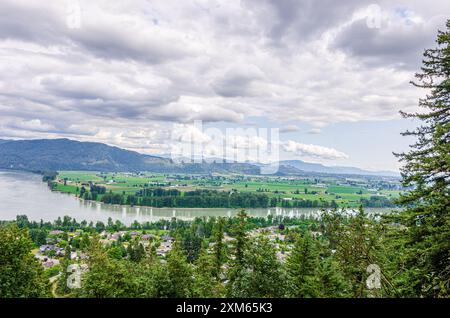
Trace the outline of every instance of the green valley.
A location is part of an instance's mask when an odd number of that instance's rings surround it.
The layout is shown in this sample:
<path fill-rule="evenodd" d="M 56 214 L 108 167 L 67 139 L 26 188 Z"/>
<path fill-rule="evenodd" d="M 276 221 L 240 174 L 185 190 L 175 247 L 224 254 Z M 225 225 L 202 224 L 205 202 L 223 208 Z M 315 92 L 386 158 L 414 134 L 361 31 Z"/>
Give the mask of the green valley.
<path fill-rule="evenodd" d="M 366 177 L 350 178 L 342 176 L 313 177 L 309 178 L 301 177 L 264 176 L 221 174 L 173 174 L 151 173 L 120 173 L 61 171 L 49 184 L 53 190 L 73 194 L 87 200 L 95 200 L 107 203 L 164 207 L 230 207 L 234 208 L 283 207 L 357 207 L 361 205 L 369 207 L 393 207 L 402 190 L 399 181 L 393 177 Z M 202 203 L 201 200 L 183 200 L 188 196 L 207 197 L 211 200 Z M 165 200 L 146 200 L 147 197 L 163 197 Z M 233 202 L 233 197 L 240 196 L 243 202 Z M 256 199 L 257 203 L 252 204 L 252 200 Z"/>

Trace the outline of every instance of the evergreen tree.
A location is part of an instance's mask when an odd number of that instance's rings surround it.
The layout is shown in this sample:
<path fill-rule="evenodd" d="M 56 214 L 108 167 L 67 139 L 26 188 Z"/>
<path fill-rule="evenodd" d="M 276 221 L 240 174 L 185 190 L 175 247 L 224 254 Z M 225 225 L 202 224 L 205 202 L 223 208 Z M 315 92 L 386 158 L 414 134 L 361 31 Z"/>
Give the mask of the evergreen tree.
<path fill-rule="evenodd" d="M 129 243 L 128 247 L 127 248 L 127 252 L 129 260 L 137 263 L 144 259 L 146 255 L 145 249 L 143 245 L 136 239 Z"/>
<path fill-rule="evenodd" d="M 173 297 L 173 292 L 172 283 L 169 274 L 167 270 L 167 264 L 161 264 L 160 262 L 156 262 L 152 268 L 152 274 L 154 287 L 155 297 L 162 298 Z"/>
<path fill-rule="evenodd" d="M 196 260 L 199 254 L 201 247 L 202 239 L 198 236 L 197 231 L 197 227 L 194 223 L 191 227 L 191 228 L 183 232 L 182 237 L 182 243 L 183 249 L 187 256 L 188 262 L 192 262 Z"/>
<path fill-rule="evenodd" d="M 220 281 L 217 280 L 214 274 L 216 267 L 216 260 L 214 256 L 210 254 L 204 249 L 202 249 L 198 258 L 195 264 L 193 291 L 193 297 L 206 298 L 211 298 L 220 297 L 223 292 L 223 287 Z"/>
<path fill-rule="evenodd" d="M 49 297 L 51 294 L 48 280 L 45 276 L 41 265 L 31 252 L 33 245 L 28 233 L 28 229 L 21 229 L 15 224 L 4 227 L 0 227 L 0 298 L 23 297 Z"/>
<path fill-rule="evenodd" d="M 373 296 L 375 292 L 382 296 L 392 296 L 398 294 L 391 280 L 392 275 L 388 265 L 390 256 L 383 232 L 382 228 L 382 224 L 367 216 L 362 207 L 360 207 L 359 212 L 354 216 L 347 216 L 341 215 L 335 212 L 329 213 L 325 213 L 323 217 L 323 224 L 324 234 L 330 243 L 329 247 L 335 251 L 334 258 L 338 263 L 341 270 L 347 282 L 351 285 L 351 297 L 358 297 Z M 372 291 L 367 289 L 366 281 L 368 277 L 367 268 L 371 265 L 377 265 L 381 271 L 381 291 Z"/>
<path fill-rule="evenodd" d="M 246 263 L 251 273 L 249 281 L 249 289 L 247 293 L 247 297 L 268 298 L 275 298 L 283 297 L 287 281 L 282 269 L 282 265 L 277 258 L 276 254 L 276 250 L 273 244 L 265 237 L 263 236 L 258 238 L 251 248 L 249 253 L 246 255 L 248 259 L 245 263 Z"/>
<path fill-rule="evenodd" d="M 423 112 L 409 113 L 402 112 L 403 117 L 421 120 L 423 124 L 413 131 L 406 131 L 403 135 L 416 137 L 417 141 L 413 144 L 408 153 L 396 154 L 404 164 L 402 168 L 403 185 L 413 189 L 400 197 L 399 203 L 405 206 L 407 210 L 402 214 L 404 224 L 408 229 L 407 247 L 408 251 L 408 279 L 406 283 L 414 296 L 449 296 L 450 291 L 450 178 L 450 40 L 450 19 L 446 25 L 446 31 L 438 31 L 437 48 L 425 50 L 421 73 L 416 74 L 417 82 L 412 82 L 416 87 L 423 88 L 428 92 L 426 98 L 418 100 Z"/>
<path fill-rule="evenodd" d="M 214 262 L 213 275 L 218 278 L 220 275 L 222 270 L 222 266 L 226 260 L 225 248 L 223 240 L 224 238 L 224 229 L 225 221 L 223 218 L 219 218 L 214 228 L 214 242 L 215 242 L 213 250 L 214 258 Z"/>
<path fill-rule="evenodd" d="M 67 270 L 70 263 L 71 251 L 70 244 L 67 244 L 66 249 L 65 247 L 65 252 L 63 260 L 61 262 L 61 275 L 59 279 L 58 280 L 58 289 L 59 293 L 63 294 L 67 294 L 70 290 L 67 285 L 67 281 L 70 274 Z"/>
<path fill-rule="evenodd" d="M 183 253 L 180 245 L 176 242 L 171 250 L 168 254 L 167 259 L 166 269 L 168 277 L 169 282 L 168 291 L 168 297 L 173 298 L 184 298 L 192 296 L 193 276 L 191 265 L 187 261 L 186 257 Z"/>
<path fill-rule="evenodd" d="M 319 263 L 320 262 L 318 249 L 314 241 L 309 234 L 309 232 L 305 232 L 303 236 L 297 238 L 293 250 L 287 260 L 287 265 L 288 281 L 289 285 L 288 290 L 288 296 L 298 298 L 303 298 L 318 297 L 320 292 Z"/>
<path fill-rule="evenodd" d="M 340 269 L 338 264 L 332 257 L 328 257 L 320 262 L 320 284 L 321 288 L 319 293 L 319 297 L 330 298 L 350 297 L 351 295 L 350 291 L 351 287 Z"/>
<path fill-rule="evenodd" d="M 237 216 L 238 220 L 234 231 L 235 237 L 235 248 L 234 252 L 236 261 L 238 265 L 242 265 L 244 261 L 244 254 L 246 249 L 247 243 L 247 236 L 246 232 L 247 220 L 248 216 L 245 211 L 246 210 L 241 210 Z"/>
<path fill-rule="evenodd" d="M 237 223 L 233 227 L 232 231 L 235 239 L 233 245 L 233 258 L 230 263 L 230 267 L 228 271 L 228 275 L 229 281 L 227 285 L 227 293 L 229 297 L 246 297 L 240 294 L 248 288 L 248 283 L 249 279 L 248 274 L 248 270 L 245 266 L 245 254 L 247 250 L 247 235 L 246 231 L 247 223 L 247 215 L 244 209 L 237 214 Z"/>
<path fill-rule="evenodd" d="M 132 297 L 134 297 L 138 294 L 137 287 L 135 283 L 135 278 L 131 269 L 133 268 L 133 263 L 126 261 L 119 261 L 109 258 L 106 252 L 101 245 L 97 235 L 92 240 L 88 251 L 89 259 L 88 265 L 90 270 L 82 277 L 82 288 L 79 292 L 79 296 L 83 297 L 96 298 Z"/>

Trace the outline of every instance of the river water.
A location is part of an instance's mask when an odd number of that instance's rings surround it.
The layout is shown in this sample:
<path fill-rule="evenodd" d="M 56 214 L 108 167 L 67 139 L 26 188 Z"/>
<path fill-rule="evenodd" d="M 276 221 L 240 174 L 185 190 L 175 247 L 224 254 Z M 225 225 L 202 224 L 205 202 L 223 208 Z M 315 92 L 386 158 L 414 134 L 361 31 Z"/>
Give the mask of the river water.
<path fill-rule="evenodd" d="M 219 216 L 228 217 L 236 215 L 240 209 L 206 208 L 166 208 L 134 207 L 104 204 L 99 202 L 84 201 L 72 195 L 50 191 L 46 184 L 41 181 L 42 176 L 30 173 L 0 170 L 0 220 L 10 220 L 15 219 L 16 215 L 23 214 L 27 215 L 30 220 L 37 220 L 52 221 L 67 214 L 78 221 L 106 221 L 110 216 L 113 220 L 117 219 L 128 225 L 135 220 L 140 222 L 153 221 L 175 217 L 179 219 L 188 220 L 198 217 L 207 216 Z M 317 209 L 293 209 L 272 208 L 268 209 L 246 209 L 247 213 L 252 216 L 265 217 L 270 214 L 274 215 L 282 215 L 294 217 L 317 215 Z M 390 209 L 367 209 L 369 213 L 385 212 Z"/>

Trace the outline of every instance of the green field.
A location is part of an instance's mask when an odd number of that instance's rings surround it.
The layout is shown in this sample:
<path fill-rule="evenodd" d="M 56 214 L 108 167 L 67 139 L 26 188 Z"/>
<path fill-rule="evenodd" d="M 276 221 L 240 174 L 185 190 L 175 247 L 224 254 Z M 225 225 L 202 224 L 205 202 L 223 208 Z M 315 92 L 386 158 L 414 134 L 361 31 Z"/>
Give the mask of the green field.
<path fill-rule="evenodd" d="M 358 207 L 361 203 L 361 199 L 369 199 L 373 197 L 382 197 L 390 199 L 398 198 L 400 189 L 392 189 L 392 185 L 375 180 L 359 180 L 357 185 L 353 185 L 345 179 L 337 177 L 315 178 L 302 178 L 267 176 L 210 175 L 172 174 L 144 173 L 140 174 L 124 173 L 108 173 L 73 171 L 60 171 L 58 177 L 54 183 L 53 190 L 77 195 L 82 187 L 89 190 L 90 184 L 105 187 L 107 192 L 128 195 L 134 195 L 137 191 L 147 188 L 153 188 L 176 189 L 183 192 L 199 189 L 207 190 L 262 193 L 271 198 L 275 197 L 287 200 L 335 201 L 341 207 Z M 100 195 L 97 199 L 102 199 Z"/>

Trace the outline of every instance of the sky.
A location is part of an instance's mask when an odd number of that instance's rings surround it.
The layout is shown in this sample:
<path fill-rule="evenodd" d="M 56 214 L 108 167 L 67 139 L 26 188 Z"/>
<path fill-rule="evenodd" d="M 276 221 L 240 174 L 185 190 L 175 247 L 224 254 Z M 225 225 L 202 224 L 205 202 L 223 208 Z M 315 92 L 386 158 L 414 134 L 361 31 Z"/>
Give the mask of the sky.
<path fill-rule="evenodd" d="M 399 111 L 417 111 L 418 100 L 426 93 L 410 84 L 419 68 L 424 49 L 434 47 L 438 29 L 443 29 L 450 12 L 449 0 L 426 1 L 298 0 L 270 0 L 184 1 L 158 0 L 76 1 L 1 0 L 0 5 L 0 139 L 68 138 L 83 141 L 95 141 L 149 154 L 167 154 L 174 151 L 173 141 L 186 132 L 197 141 L 204 142 L 205 155 L 217 156 L 211 136 L 194 124 L 201 122 L 203 127 L 225 130 L 231 128 L 258 129 L 279 128 L 279 159 L 298 159 L 330 165 L 353 166 L 371 170 L 395 170 L 400 167 L 392 152 L 404 151 L 412 141 L 399 133 L 418 124 L 400 117 Z M 245 139 L 244 146 L 253 147 L 262 141 L 260 135 Z"/>

